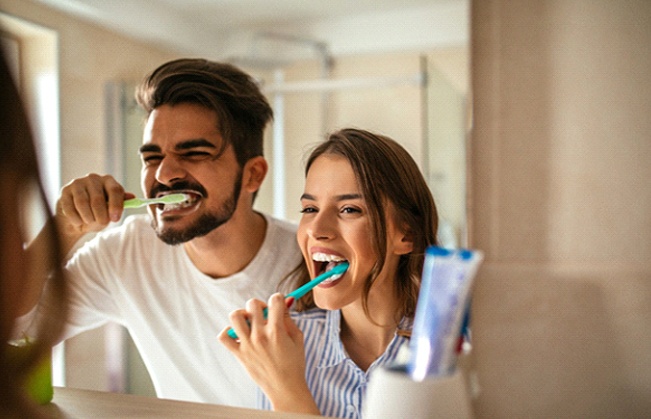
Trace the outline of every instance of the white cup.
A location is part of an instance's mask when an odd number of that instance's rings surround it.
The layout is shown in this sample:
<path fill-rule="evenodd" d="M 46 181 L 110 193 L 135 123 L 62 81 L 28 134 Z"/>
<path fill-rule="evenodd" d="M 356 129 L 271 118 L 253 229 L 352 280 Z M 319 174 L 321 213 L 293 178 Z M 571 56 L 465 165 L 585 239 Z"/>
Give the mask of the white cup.
<path fill-rule="evenodd" d="M 371 374 L 363 410 L 363 417 L 369 419 L 401 419 L 405 418 L 416 419 L 422 418 L 426 419 L 438 417 L 443 418 L 458 418 L 469 419 L 473 418 L 471 403 L 464 376 L 460 370 L 449 376 L 429 378 L 419 382 L 412 379 L 403 369 L 387 368 L 381 368 Z"/>

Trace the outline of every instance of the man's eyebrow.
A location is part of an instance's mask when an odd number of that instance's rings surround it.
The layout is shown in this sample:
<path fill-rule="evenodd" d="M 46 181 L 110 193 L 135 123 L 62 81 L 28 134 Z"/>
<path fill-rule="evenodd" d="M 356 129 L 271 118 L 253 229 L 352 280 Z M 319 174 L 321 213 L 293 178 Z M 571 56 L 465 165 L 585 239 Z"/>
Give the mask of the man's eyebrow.
<path fill-rule="evenodd" d="M 336 196 L 335 199 L 337 201 L 341 201 L 358 199 L 362 199 L 362 195 L 357 193 L 353 193 L 355 194 L 344 194 Z M 300 199 L 303 200 L 316 200 L 316 199 L 313 195 L 306 193 L 305 193 L 301 195 Z"/>
<path fill-rule="evenodd" d="M 195 148 L 209 148 L 216 149 L 217 147 L 211 142 L 205 139 L 201 138 L 199 139 L 193 139 L 184 141 L 179 143 L 175 145 L 175 150 L 185 150 Z"/>
<path fill-rule="evenodd" d="M 154 144 L 143 144 L 139 149 L 139 154 L 141 154 L 149 152 L 160 152 L 161 150 L 159 146 Z"/>
<path fill-rule="evenodd" d="M 184 141 L 175 145 L 175 150 L 186 150 L 196 148 L 210 148 L 215 149 L 217 148 L 214 144 L 209 141 L 205 139 L 194 139 L 190 140 Z M 148 152 L 161 152 L 160 146 L 153 144 L 143 144 L 139 149 L 139 153 L 142 154 Z"/>

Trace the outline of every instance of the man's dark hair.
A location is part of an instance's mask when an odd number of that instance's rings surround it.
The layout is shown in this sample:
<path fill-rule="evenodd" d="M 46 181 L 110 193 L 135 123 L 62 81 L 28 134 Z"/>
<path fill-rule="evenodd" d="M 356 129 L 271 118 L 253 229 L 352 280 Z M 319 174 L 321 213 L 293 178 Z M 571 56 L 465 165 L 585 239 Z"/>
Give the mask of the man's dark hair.
<path fill-rule="evenodd" d="M 218 117 L 219 125 L 218 129 L 224 140 L 223 148 L 232 144 L 237 160 L 241 167 L 252 157 L 263 155 L 263 137 L 265 126 L 273 117 L 273 111 L 253 78 L 233 65 L 209 61 L 204 59 L 178 59 L 163 64 L 145 78 L 136 91 L 136 99 L 149 115 L 153 110 L 162 105 L 174 105 L 182 103 L 194 103 L 215 111 Z"/>

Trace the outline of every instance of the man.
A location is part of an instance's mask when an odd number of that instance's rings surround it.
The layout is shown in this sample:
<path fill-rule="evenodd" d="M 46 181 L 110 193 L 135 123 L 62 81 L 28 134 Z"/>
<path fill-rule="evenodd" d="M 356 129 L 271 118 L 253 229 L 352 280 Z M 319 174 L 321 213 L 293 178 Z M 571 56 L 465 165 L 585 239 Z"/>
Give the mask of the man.
<path fill-rule="evenodd" d="M 268 170 L 262 148 L 264 127 L 272 117 L 272 110 L 252 79 L 233 66 L 196 59 L 181 59 L 164 64 L 149 75 L 137 90 L 137 101 L 148 113 L 140 154 L 143 165 L 141 180 L 142 191 L 148 198 L 181 192 L 189 197 L 183 204 L 148 206 L 148 215 L 129 216 L 119 228 L 103 231 L 75 253 L 66 265 L 71 294 L 69 326 L 65 338 L 110 321 L 118 322 L 128 329 L 147 367 L 159 397 L 251 407 L 255 404 L 255 387 L 242 367 L 216 339 L 219 330 L 229 323 L 228 314 L 253 297 L 265 299 L 277 289 L 279 281 L 301 262 L 301 256 L 296 243 L 294 226 L 253 210 L 253 200 Z M 55 216 L 62 238 L 64 251 L 69 251 L 85 233 L 101 231 L 112 221 L 121 220 L 124 199 L 132 197 L 113 177 L 91 174 L 68 183 L 62 190 Z M 27 310 L 35 304 L 42 286 L 34 286 Z"/>

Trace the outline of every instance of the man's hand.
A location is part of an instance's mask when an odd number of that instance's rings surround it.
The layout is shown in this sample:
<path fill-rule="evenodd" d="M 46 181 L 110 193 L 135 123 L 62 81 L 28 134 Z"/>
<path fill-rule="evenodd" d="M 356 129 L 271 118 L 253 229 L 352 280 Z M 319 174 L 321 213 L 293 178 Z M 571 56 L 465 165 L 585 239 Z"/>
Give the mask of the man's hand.
<path fill-rule="evenodd" d="M 66 253 L 74 244 L 78 240 L 87 233 L 101 231 L 111 222 L 119 221 L 122 215 L 124 200 L 134 197 L 132 193 L 125 193 L 124 188 L 110 175 L 90 174 L 84 177 L 73 180 L 63 187 L 59 198 L 57 202 L 55 218 L 63 241 L 63 249 Z"/>

